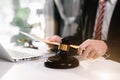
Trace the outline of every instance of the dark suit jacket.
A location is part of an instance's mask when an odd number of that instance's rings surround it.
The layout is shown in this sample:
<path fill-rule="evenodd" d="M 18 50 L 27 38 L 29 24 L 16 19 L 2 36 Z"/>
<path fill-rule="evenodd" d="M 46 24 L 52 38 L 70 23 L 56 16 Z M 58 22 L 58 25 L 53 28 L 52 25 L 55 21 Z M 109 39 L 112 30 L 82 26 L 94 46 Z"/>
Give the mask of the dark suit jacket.
<path fill-rule="evenodd" d="M 84 3 L 82 7 L 82 15 L 81 13 L 79 19 L 78 17 L 79 21 L 79 26 L 77 30 L 77 33 L 73 36 L 66 37 L 69 38 L 73 45 L 74 44 L 78 44 L 78 45 L 80 44 L 87 39 L 91 39 L 92 37 L 93 32 L 94 28 L 95 20 L 97 11 L 98 3 L 99 0 L 84 0 Z M 117 3 L 112 16 L 109 28 L 108 36 L 108 40 L 105 41 L 107 44 L 109 48 L 109 53 L 111 54 L 110 59 L 117 60 L 115 61 L 120 61 L 120 0 L 117 0 Z"/>

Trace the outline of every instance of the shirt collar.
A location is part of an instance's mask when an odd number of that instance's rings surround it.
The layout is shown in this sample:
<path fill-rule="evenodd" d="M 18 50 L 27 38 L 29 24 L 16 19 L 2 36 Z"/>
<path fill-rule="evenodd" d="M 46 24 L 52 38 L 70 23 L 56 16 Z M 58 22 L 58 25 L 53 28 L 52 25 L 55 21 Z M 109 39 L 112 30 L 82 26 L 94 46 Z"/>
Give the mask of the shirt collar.
<path fill-rule="evenodd" d="M 106 0 L 108 1 L 112 4 L 116 3 L 117 0 Z"/>

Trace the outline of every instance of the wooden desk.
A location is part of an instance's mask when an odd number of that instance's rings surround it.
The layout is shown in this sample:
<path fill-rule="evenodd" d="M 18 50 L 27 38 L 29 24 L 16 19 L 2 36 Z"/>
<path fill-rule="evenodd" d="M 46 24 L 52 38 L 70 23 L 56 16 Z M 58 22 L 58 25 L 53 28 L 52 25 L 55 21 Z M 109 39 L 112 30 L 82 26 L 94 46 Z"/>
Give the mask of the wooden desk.
<path fill-rule="evenodd" d="M 44 66 L 44 61 L 47 59 L 41 59 L 33 61 L 22 62 L 18 63 L 13 63 L 7 62 L 0 60 L 0 80 L 120 80 L 120 63 L 115 62 L 110 60 L 106 60 L 103 58 L 97 58 L 99 59 L 91 60 L 86 60 L 80 61 L 80 66 L 72 69 L 54 69 L 48 68 Z"/>

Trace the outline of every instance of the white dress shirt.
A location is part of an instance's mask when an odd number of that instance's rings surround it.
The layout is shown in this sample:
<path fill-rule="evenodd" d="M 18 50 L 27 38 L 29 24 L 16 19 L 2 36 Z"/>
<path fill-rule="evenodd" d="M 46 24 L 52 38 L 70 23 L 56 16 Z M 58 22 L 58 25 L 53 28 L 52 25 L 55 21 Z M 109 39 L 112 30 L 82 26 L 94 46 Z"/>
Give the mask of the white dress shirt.
<path fill-rule="evenodd" d="M 103 40 L 107 40 L 107 37 L 110 23 L 112 15 L 114 11 L 114 10 L 117 0 L 107 0 L 105 8 L 104 19 L 103 18 L 102 30 L 101 39 Z M 96 26 L 97 22 L 98 15 L 99 7 L 101 6 L 98 6 L 97 16 L 96 19 L 95 26 Z M 96 27 L 95 27 L 94 30 L 93 35 L 93 39 L 95 37 L 95 33 Z M 99 1 L 99 3 L 100 3 L 100 2 Z"/>

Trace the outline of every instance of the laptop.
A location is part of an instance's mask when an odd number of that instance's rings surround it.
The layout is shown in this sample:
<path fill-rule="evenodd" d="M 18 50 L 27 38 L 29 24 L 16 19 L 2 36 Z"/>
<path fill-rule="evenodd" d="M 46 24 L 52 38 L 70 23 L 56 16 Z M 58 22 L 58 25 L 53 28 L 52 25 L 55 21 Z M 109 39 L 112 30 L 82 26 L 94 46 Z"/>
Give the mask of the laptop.
<path fill-rule="evenodd" d="M 34 60 L 44 57 L 42 56 L 46 57 L 43 55 L 48 54 L 48 52 L 45 48 L 43 49 L 38 50 L 34 49 L 20 47 L 16 47 L 8 49 L 6 49 L 1 43 L 0 46 L 0 58 L 8 61 L 14 62 L 25 61 Z"/>

